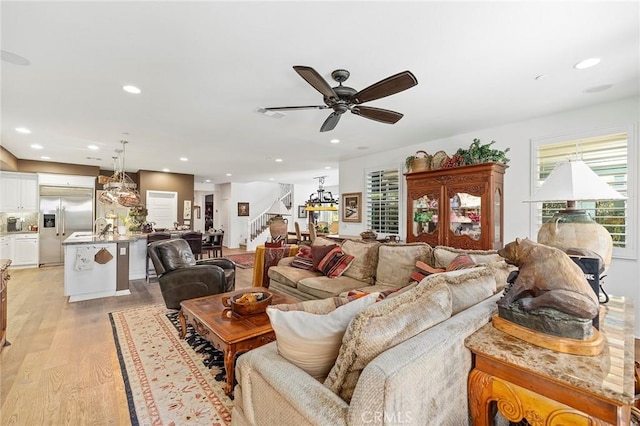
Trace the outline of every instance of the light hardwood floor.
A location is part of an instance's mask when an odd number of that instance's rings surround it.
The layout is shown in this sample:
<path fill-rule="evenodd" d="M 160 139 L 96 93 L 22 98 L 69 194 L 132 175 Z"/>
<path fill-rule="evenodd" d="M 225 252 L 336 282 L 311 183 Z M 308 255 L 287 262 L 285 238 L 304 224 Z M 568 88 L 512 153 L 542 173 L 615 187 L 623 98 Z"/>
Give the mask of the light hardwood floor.
<path fill-rule="evenodd" d="M 8 286 L 8 317 L 7 340 L 12 344 L 4 348 L 0 356 L 0 425 L 130 425 L 128 407 L 108 313 L 150 304 L 163 304 L 157 280 L 152 280 L 148 285 L 143 279 L 130 282 L 131 295 L 72 303 L 68 303 L 63 293 L 63 266 L 41 268 L 11 270 Z M 251 287 L 253 270 L 237 268 L 236 288 Z M 224 249 L 224 255 L 246 253 L 239 249 Z"/>

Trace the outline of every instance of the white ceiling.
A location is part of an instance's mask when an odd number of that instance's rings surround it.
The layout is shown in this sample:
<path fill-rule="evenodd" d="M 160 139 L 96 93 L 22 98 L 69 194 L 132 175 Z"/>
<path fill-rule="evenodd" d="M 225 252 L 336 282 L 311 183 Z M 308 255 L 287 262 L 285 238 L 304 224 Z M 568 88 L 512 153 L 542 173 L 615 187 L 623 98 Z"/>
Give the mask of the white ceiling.
<path fill-rule="evenodd" d="M 21 2 L 1 1 L 2 49 L 27 58 L 32 64 L 25 67 L 2 61 L 2 145 L 19 158 L 39 160 L 41 155 L 51 156 L 51 161 L 96 165 L 110 170 L 121 139 L 127 139 L 126 170 L 163 170 L 196 175 L 196 180 L 212 179 L 214 183 L 259 181 L 312 182 L 314 176 L 328 175 L 326 185 L 336 185 L 338 161 L 479 129 L 637 95 L 639 91 L 639 2 L 268 2 Z M 331 71 L 345 67 L 352 75 L 345 84 L 358 90 L 400 71 L 411 70 L 420 82 L 415 88 L 366 104 L 401 112 L 405 118 L 391 126 L 346 113 L 334 131 L 320 134 L 319 128 L 331 110 L 290 111 L 277 120 L 255 112 L 259 106 L 320 105 L 323 97 L 293 71 L 292 65 L 312 66 L 332 84 Z M 590 56 L 602 58 L 601 64 L 588 70 L 573 70 L 573 64 Z M 141 95 L 126 94 L 120 87 L 130 83 L 143 89 Z M 610 90 L 584 93 L 588 89 L 612 83 Z M 28 135 L 16 133 L 15 128 L 25 126 L 33 131 Z M 34 142 L 45 147 L 39 152 L 29 147 Z M 97 153 L 86 148 L 90 143 L 101 147 Z M 328 143 L 333 137 L 342 140 L 336 145 Z"/>

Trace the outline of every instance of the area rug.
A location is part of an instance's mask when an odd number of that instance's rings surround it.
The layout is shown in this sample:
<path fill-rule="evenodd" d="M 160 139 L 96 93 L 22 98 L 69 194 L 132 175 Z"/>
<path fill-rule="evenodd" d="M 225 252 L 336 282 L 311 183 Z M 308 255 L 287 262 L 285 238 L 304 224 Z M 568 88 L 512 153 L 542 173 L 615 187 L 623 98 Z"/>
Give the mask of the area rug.
<path fill-rule="evenodd" d="M 188 325 L 186 339 L 180 339 L 178 335 L 179 326 L 176 311 L 168 310 L 162 304 L 146 307 L 109 313 L 125 386 L 132 425 L 230 425 L 233 402 L 224 392 L 225 376 L 222 353 L 196 334 L 192 327 Z"/>
<path fill-rule="evenodd" d="M 250 253 L 246 253 L 231 255 L 223 256 L 228 259 L 233 261 L 237 267 L 244 269 L 254 268 L 255 255 L 255 251 Z"/>

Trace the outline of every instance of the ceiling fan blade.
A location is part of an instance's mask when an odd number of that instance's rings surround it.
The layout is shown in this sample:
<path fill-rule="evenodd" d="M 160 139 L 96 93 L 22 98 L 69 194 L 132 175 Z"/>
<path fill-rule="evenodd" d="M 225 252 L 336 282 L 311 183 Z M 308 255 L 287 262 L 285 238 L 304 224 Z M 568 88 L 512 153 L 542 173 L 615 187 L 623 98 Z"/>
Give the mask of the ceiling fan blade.
<path fill-rule="evenodd" d="M 352 113 L 366 118 L 384 123 L 393 124 L 400 120 L 403 116 L 403 114 L 394 111 L 383 109 L 365 106 L 357 106 L 352 108 Z"/>
<path fill-rule="evenodd" d="M 351 99 L 354 104 L 358 104 L 382 98 L 408 89 L 418 84 L 416 77 L 409 71 L 404 71 L 373 84 L 351 96 Z"/>
<path fill-rule="evenodd" d="M 306 81 L 325 97 L 331 99 L 337 100 L 338 96 L 332 88 L 322 76 L 314 69 L 310 67 L 304 66 L 293 66 L 294 70 Z"/>
<path fill-rule="evenodd" d="M 274 107 L 265 107 L 261 109 L 268 111 L 287 110 L 293 110 L 314 109 L 328 109 L 329 107 L 325 105 L 316 105 L 312 106 L 296 106 Z"/>
<path fill-rule="evenodd" d="M 325 121 L 321 127 L 320 132 L 325 132 L 333 130 L 336 126 L 340 119 L 341 115 L 333 111 Z"/>

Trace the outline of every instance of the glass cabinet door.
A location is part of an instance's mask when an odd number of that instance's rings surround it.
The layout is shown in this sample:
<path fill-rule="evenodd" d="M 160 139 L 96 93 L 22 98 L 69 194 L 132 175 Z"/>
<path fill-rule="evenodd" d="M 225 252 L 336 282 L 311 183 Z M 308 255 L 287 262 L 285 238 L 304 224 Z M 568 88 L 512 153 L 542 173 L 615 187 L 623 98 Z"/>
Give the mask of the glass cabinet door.
<path fill-rule="evenodd" d="M 413 201 L 413 219 L 412 223 L 413 235 L 417 237 L 424 234 L 432 234 L 437 235 L 439 227 L 439 199 L 438 195 L 430 194 L 421 197 Z"/>
<path fill-rule="evenodd" d="M 458 192 L 449 198 L 450 208 L 449 218 L 450 224 L 450 231 L 456 236 L 467 236 L 474 240 L 480 240 L 481 236 L 481 197 L 462 192 Z"/>

